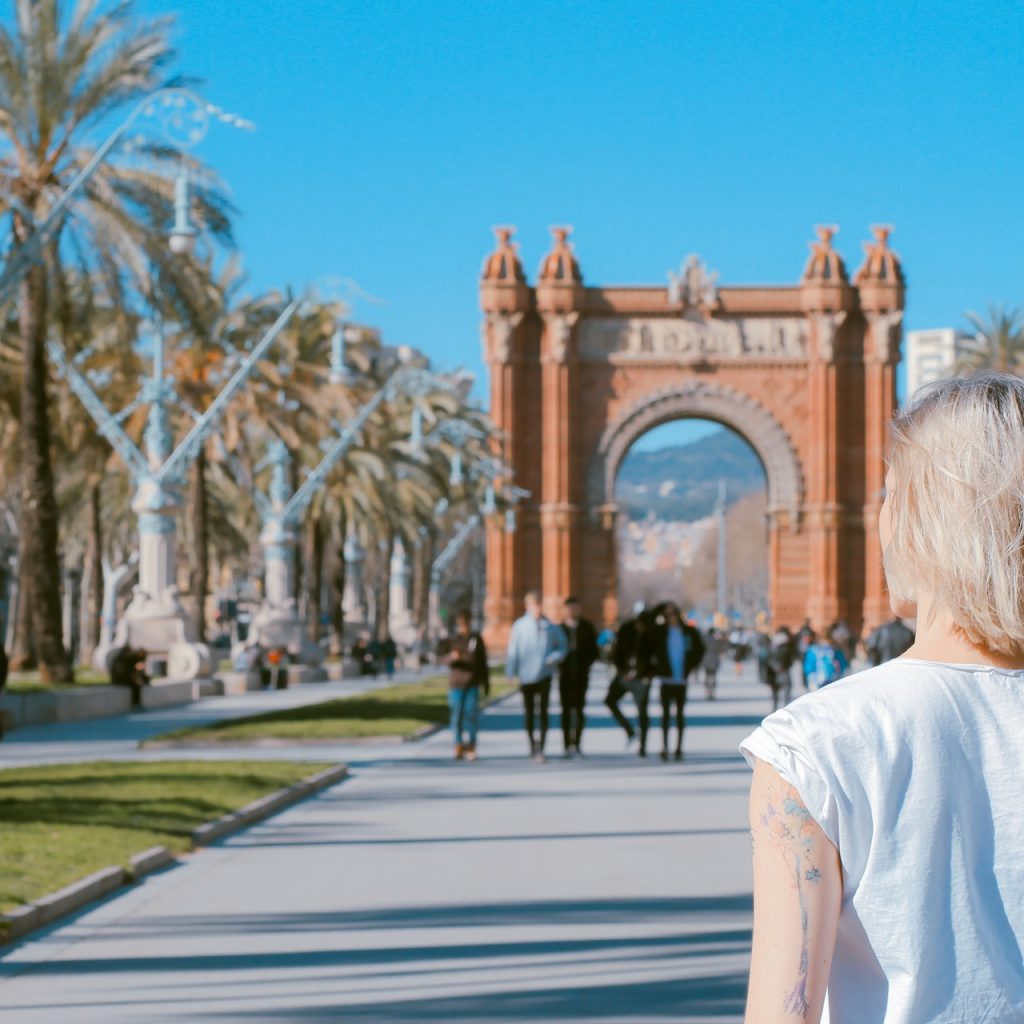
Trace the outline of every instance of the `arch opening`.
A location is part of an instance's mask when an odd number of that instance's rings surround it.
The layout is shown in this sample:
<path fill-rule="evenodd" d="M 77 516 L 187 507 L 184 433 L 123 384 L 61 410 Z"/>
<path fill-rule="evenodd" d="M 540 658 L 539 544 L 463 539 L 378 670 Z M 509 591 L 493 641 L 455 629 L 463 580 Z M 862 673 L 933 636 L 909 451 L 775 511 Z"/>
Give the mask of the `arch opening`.
<path fill-rule="evenodd" d="M 767 512 L 768 476 L 760 455 L 741 434 L 719 421 L 695 416 L 664 420 L 637 435 L 612 470 L 615 505 L 617 509 L 615 543 L 617 563 L 618 606 L 624 615 L 638 602 L 651 606 L 668 599 L 677 603 L 700 624 L 753 623 L 770 614 L 769 539 Z M 725 564 L 720 587 L 720 560 Z"/>

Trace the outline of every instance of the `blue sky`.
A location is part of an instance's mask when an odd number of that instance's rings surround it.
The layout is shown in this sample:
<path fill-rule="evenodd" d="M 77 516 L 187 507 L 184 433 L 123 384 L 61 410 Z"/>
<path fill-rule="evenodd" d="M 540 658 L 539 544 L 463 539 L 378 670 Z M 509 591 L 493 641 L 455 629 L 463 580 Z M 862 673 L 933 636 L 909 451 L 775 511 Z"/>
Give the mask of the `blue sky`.
<path fill-rule="evenodd" d="M 142 0 L 146 14 L 175 13 L 181 70 L 201 78 L 208 98 L 256 122 L 254 134 L 215 129 L 200 150 L 227 180 L 240 211 L 236 232 L 255 288 L 302 283 L 323 274 L 346 274 L 386 304 L 357 306 L 356 317 L 380 324 L 390 342 L 420 345 L 442 365 L 463 364 L 481 374 L 476 286 L 494 223 L 515 223 L 531 279 L 548 244 L 548 225 L 570 223 L 585 279 L 593 283 L 660 283 L 688 252 L 699 252 L 725 283 L 793 282 L 800 276 L 815 223 L 838 223 L 838 247 L 855 270 L 871 223 L 892 222 L 909 281 L 907 328 L 960 324 L 963 310 L 1022 301 L 1024 122 L 1024 6 L 1017 2 L 641 2 L 436 2 L 296 0 Z"/>

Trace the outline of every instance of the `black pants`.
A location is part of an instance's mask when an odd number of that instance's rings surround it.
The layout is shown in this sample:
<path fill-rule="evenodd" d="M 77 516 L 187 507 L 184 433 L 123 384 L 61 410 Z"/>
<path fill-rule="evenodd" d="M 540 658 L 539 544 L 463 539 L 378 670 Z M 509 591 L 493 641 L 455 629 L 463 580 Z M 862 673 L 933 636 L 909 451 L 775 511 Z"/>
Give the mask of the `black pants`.
<path fill-rule="evenodd" d="M 576 678 L 559 678 L 559 691 L 561 707 L 561 723 L 565 750 L 580 747 L 585 721 L 585 705 L 588 680 Z"/>
<path fill-rule="evenodd" d="M 683 738 L 686 723 L 685 716 L 685 706 L 687 695 L 687 683 L 670 683 L 662 682 L 660 691 L 662 711 L 662 722 L 663 750 L 669 751 L 669 735 L 674 710 L 677 730 L 677 741 L 674 749 L 677 753 L 682 750 Z"/>
<path fill-rule="evenodd" d="M 543 753 L 549 724 L 549 709 L 551 685 L 552 679 L 549 677 L 536 682 L 520 685 L 524 703 L 525 727 L 530 743 L 531 753 Z M 536 733 L 539 718 L 539 737 Z"/>
<path fill-rule="evenodd" d="M 648 706 L 650 691 L 650 682 L 639 678 L 629 680 L 624 678 L 621 673 L 616 673 L 611 682 L 604 702 L 618 723 L 631 739 L 637 733 L 618 706 L 622 699 L 628 692 L 633 695 L 637 705 L 641 751 L 646 751 L 646 740 L 649 727 L 649 717 Z"/>

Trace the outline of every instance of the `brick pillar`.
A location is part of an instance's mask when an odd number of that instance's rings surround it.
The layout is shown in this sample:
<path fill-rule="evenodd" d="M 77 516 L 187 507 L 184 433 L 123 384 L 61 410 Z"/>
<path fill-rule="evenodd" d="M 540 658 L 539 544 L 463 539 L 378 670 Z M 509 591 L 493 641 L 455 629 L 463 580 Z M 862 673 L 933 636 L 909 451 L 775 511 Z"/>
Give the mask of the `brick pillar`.
<path fill-rule="evenodd" d="M 882 564 L 882 553 L 878 531 L 878 519 L 882 504 L 885 472 L 886 427 L 896 407 L 896 366 L 898 362 L 903 310 L 869 310 L 865 309 L 868 331 L 865 341 L 865 446 L 866 500 L 864 507 L 865 553 L 865 594 L 863 610 L 864 630 L 868 631 L 887 620 L 891 613 Z M 870 301 L 874 296 L 865 295 L 864 299 Z"/>
<path fill-rule="evenodd" d="M 542 313 L 544 326 L 541 345 L 543 421 L 542 425 L 543 451 L 541 510 L 542 550 L 542 585 L 546 613 L 557 621 L 560 617 L 563 599 L 577 588 L 578 519 L 579 507 L 575 502 L 576 490 L 574 447 L 573 328 L 579 318 L 576 312 Z"/>
<path fill-rule="evenodd" d="M 530 398 L 527 374 L 527 316 L 534 303 L 534 297 L 524 274 L 516 245 L 511 240 L 515 229 L 504 227 L 494 229 L 499 243 L 484 262 L 480 287 L 480 302 L 484 315 L 482 334 L 484 361 L 490 371 L 490 415 L 503 437 L 500 450 L 494 453 L 503 457 L 513 474 L 512 483 L 518 483 L 526 460 L 532 456 L 520 447 L 522 407 Z M 519 614 L 518 605 L 521 598 L 523 555 L 521 537 L 506 533 L 500 517 L 491 517 L 486 526 L 486 595 L 484 604 L 485 634 L 488 643 L 499 650 L 506 642 L 511 624 Z"/>
<path fill-rule="evenodd" d="M 838 444 L 837 403 L 838 370 L 836 355 L 842 328 L 847 318 L 846 311 L 815 312 L 811 317 L 812 349 L 808 373 L 809 434 L 812 439 L 807 477 L 806 527 L 809 539 L 809 577 L 808 614 L 816 630 L 826 627 L 839 616 L 839 544 L 843 510 L 838 499 Z"/>

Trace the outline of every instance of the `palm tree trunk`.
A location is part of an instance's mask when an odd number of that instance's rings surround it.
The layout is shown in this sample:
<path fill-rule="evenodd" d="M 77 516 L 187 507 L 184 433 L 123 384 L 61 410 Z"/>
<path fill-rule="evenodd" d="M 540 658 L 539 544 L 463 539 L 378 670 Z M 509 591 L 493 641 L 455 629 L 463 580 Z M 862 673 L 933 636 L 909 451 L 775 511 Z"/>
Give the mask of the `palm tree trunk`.
<path fill-rule="evenodd" d="M 304 546 L 301 540 L 295 546 L 292 596 L 294 600 L 296 614 L 299 614 L 305 569 Z M 297 453 L 290 463 L 290 472 L 291 494 L 295 493 L 300 485 L 300 470 Z"/>
<path fill-rule="evenodd" d="M 83 631 L 85 649 L 82 661 L 90 661 L 93 650 L 99 645 L 100 637 L 104 583 L 103 578 L 102 561 L 103 543 L 101 497 L 102 489 L 102 480 L 97 478 L 90 488 L 90 503 L 89 586 L 87 601 L 87 630 Z"/>
<path fill-rule="evenodd" d="M 390 615 L 391 565 L 395 542 L 395 534 L 393 529 L 389 528 L 386 535 L 386 545 L 383 551 L 383 563 L 381 573 L 381 584 L 378 589 L 377 610 L 377 640 L 382 640 L 389 634 L 390 626 Z"/>
<path fill-rule="evenodd" d="M 345 611 L 344 606 L 347 566 L 344 547 L 347 534 L 347 517 L 342 510 L 338 520 L 338 534 L 339 540 L 335 548 L 332 578 L 330 617 L 338 648 L 344 658 L 345 650 L 344 628 L 345 624 Z"/>
<path fill-rule="evenodd" d="M 326 532 L 322 515 L 317 515 L 311 519 L 309 528 L 311 533 L 310 544 L 311 551 L 310 570 L 308 574 L 310 583 L 308 600 L 310 633 L 314 642 L 319 642 L 321 634 L 323 575 L 326 541 Z"/>
<path fill-rule="evenodd" d="M 201 446 L 194 464 L 191 508 L 192 532 L 194 548 L 190 588 L 196 604 L 196 625 L 198 642 L 206 642 L 206 607 L 209 584 L 209 534 L 205 447 Z"/>
<path fill-rule="evenodd" d="M 24 371 L 21 389 L 21 421 L 22 491 L 20 532 L 24 563 L 32 569 L 24 577 L 27 584 L 24 594 L 31 619 L 32 634 L 39 658 L 43 682 L 74 682 L 73 668 L 64 647 L 61 600 L 61 577 L 58 553 L 59 525 L 50 449 L 49 404 L 47 390 L 47 364 L 45 350 L 47 315 L 46 269 L 35 263 L 25 274 L 19 286 L 19 325 Z M 21 241 L 27 236 L 23 221 L 18 217 Z"/>

